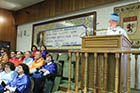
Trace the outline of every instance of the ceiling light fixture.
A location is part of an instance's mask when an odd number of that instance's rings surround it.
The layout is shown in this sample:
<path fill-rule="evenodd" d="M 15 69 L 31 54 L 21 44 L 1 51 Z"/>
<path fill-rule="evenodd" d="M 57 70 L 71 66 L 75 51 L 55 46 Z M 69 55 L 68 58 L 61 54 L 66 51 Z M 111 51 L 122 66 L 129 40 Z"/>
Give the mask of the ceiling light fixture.
<path fill-rule="evenodd" d="M 3 23 L 5 20 L 6 19 L 2 16 L 0 16 L 0 23 Z"/>

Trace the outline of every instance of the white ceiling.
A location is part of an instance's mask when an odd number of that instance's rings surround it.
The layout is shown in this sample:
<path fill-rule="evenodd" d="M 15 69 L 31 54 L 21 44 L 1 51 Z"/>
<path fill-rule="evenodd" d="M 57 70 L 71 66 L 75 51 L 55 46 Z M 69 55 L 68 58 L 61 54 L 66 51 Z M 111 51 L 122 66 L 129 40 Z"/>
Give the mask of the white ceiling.
<path fill-rule="evenodd" d="M 24 8 L 30 6 L 34 4 L 36 4 L 45 0 L 0 0 L 0 8 L 2 8 L 14 11 Z"/>

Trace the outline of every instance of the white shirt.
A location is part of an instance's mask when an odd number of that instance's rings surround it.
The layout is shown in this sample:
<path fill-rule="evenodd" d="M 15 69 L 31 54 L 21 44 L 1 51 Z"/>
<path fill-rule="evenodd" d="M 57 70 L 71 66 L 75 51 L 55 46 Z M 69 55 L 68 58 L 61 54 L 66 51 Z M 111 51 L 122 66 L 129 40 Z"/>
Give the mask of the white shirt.
<path fill-rule="evenodd" d="M 129 39 L 127 34 L 126 31 L 119 26 L 116 26 L 118 27 L 111 29 L 113 28 L 109 28 L 108 31 L 109 31 L 108 35 L 112 35 L 121 34 L 128 38 Z"/>

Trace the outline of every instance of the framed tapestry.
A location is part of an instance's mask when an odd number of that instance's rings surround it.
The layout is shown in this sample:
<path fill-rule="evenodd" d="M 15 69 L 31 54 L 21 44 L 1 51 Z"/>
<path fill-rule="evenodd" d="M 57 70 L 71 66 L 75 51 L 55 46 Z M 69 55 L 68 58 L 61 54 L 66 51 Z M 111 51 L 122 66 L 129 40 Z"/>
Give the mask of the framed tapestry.
<path fill-rule="evenodd" d="M 133 3 L 135 4 L 131 4 L 127 5 L 114 8 L 114 12 L 118 13 L 120 16 L 120 26 L 124 28 L 125 30 L 126 31 L 127 31 L 129 38 L 132 42 L 132 47 L 140 47 L 140 3 Z"/>
<path fill-rule="evenodd" d="M 46 22 L 35 24 L 33 26 L 33 35 L 32 40 L 33 44 L 39 47 L 40 45 L 44 45 L 46 46 L 48 50 L 77 50 L 81 49 L 81 44 L 82 42 L 81 37 L 84 36 L 88 36 L 93 35 L 94 30 L 96 29 L 96 25 L 93 24 L 96 24 L 96 12 L 92 12 L 92 13 L 83 14 L 69 17 L 56 20 Z"/>

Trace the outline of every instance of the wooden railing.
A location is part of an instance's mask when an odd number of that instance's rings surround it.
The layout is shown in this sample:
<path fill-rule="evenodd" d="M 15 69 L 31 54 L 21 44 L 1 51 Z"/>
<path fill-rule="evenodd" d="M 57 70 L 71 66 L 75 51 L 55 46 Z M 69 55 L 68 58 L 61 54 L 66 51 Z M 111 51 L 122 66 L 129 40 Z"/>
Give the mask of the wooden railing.
<path fill-rule="evenodd" d="M 108 81 L 107 83 L 108 77 L 107 78 L 108 72 L 108 58 L 110 53 L 115 55 L 115 63 L 116 61 L 115 68 L 115 74 L 114 78 L 115 82 L 114 89 L 112 93 L 124 93 L 122 92 L 123 88 L 121 84 L 122 80 L 120 78 L 122 74 L 122 70 L 120 66 L 121 66 L 122 61 L 120 61 L 120 59 L 122 60 L 120 56 L 120 55 L 125 54 L 127 55 L 127 66 L 128 68 L 126 73 L 127 73 L 127 82 L 126 89 L 127 93 L 131 93 L 130 88 L 131 78 L 130 80 L 131 74 L 131 70 L 130 65 L 131 59 L 131 55 L 135 55 L 135 88 L 138 88 L 138 69 L 137 67 L 138 55 L 140 55 L 140 51 L 92 51 L 74 50 L 70 50 L 69 53 L 69 76 L 68 91 L 66 92 L 73 91 L 75 92 L 73 93 L 79 93 L 79 90 L 83 91 L 84 93 L 88 93 L 88 90 L 93 91 L 93 93 L 108 93 L 107 87 L 108 85 Z M 88 58 L 91 53 L 93 54 L 94 61 L 94 65 L 93 70 L 94 68 L 93 79 L 93 88 L 91 89 L 88 88 L 88 70 Z M 75 89 L 71 89 L 71 63 L 72 53 L 76 53 L 76 60 L 75 77 Z M 81 68 L 85 70 L 84 71 L 82 74 L 84 74 L 84 82 L 83 84 L 84 88 L 79 87 L 79 63 L 80 57 L 83 57 L 83 56 L 80 56 L 81 54 L 84 55 L 84 68 Z M 97 64 L 102 64 L 101 63 L 101 59 L 100 57 L 98 61 L 98 54 L 103 54 L 104 62 L 103 66 L 103 70 L 102 71 L 102 66 L 100 65 L 97 68 Z M 102 83 L 101 79 L 103 79 L 103 84 Z M 101 73 L 103 73 L 103 78 L 101 74 Z M 97 74 L 98 76 L 98 81 L 97 80 Z M 97 82 L 98 83 L 98 87 L 97 84 Z M 98 69 L 98 74 L 97 72 Z M 103 87 L 101 86 L 103 85 Z"/>

